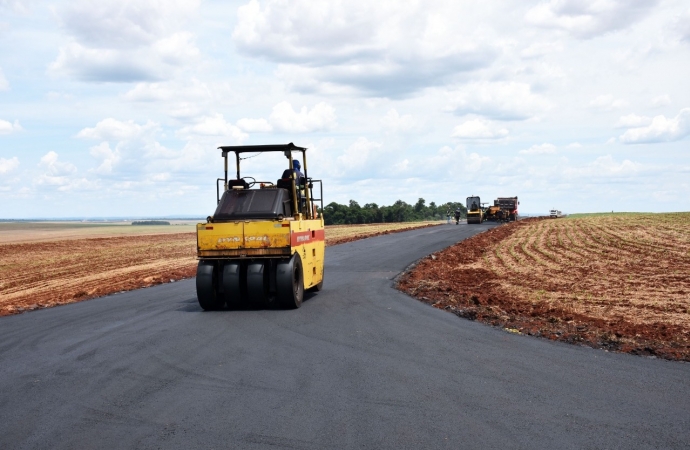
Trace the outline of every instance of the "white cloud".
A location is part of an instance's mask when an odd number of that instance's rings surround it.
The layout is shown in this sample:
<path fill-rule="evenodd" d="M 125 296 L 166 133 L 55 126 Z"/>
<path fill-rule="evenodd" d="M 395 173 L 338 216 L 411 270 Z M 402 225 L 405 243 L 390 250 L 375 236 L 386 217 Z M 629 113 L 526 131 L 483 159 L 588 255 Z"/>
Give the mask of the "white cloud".
<path fill-rule="evenodd" d="M 167 115 L 171 117 L 184 120 L 197 118 L 202 116 L 214 107 L 215 101 L 226 94 L 225 86 L 211 85 L 196 78 L 191 78 L 183 81 L 147 82 L 138 83 L 131 89 L 122 95 L 123 99 L 132 102 L 142 102 L 159 103 Z"/>
<path fill-rule="evenodd" d="M 9 90 L 10 86 L 8 80 L 6 79 L 2 70 L 2 68 L 0 68 L 0 91 L 4 91 Z"/>
<path fill-rule="evenodd" d="M 57 59 L 49 65 L 51 71 L 86 81 L 103 81 L 126 82 L 169 78 L 175 69 L 195 63 L 200 53 L 194 42 L 194 35 L 179 28 L 197 8 L 200 2 L 179 0 L 170 2 L 159 0 L 148 0 L 133 2 L 110 0 L 95 2 L 80 0 L 75 2 L 69 2 L 68 6 L 58 13 L 64 27 L 73 38 L 68 44 L 61 47 Z"/>
<path fill-rule="evenodd" d="M 449 102 L 445 109 L 459 115 L 470 114 L 479 114 L 493 119 L 508 120 L 523 120 L 550 109 L 550 102 L 540 95 L 532 93 L 529 85 L 525 83 L 513 82 L 493 82 L 483 81 L 471 83 L 456 91 L 448 92 Z"/>
<path fill-rule="evenodd" d="M 0 0 L 0 10 L 5 9 L 13 12 L 17 14 L 26 15 L 30 13 L 34 2 L 33 0 Z"/>
<path fill-rule="evenodd" d="M 237 125 L 242 131 L 249 132 L 270 132 L 274 129 L 267 120 L 262 118 L 258 119 L 253 119 L 243 118 L 238 121 Z"/>
<path fill-rule="evenodd" d="M 51 101 L 55 101 L 70 100 L 73 98 L 73 95 L 62 92 L 51 91 L 46 94 L 46 98 Z"/>
<path fill-rule="evenodd" d="M 564 177 L 571 179 L 606 178 L 627 178 L 636 176 L 643 171 L 644 167 L 642 164 L 626 159 L 619 163 L 615 161 L 611 155 L 607 155 L 596 158 L 598 159 L 586 165 L 577 167 L 568 167 L 563 170 Z"/>
<path fill-rule="evenodd" d="M 169 45 L 165 44 L 160 48 L 150 47 L 128 51 L 117 49 L 109 49 L 91 48 L 74 42 L 60 49 L 57 59 L 49 65 L 49 69 L 55 73 L 70 76 L 83 81 L 100 82 L 106 81 L 113 82 L 130 82 L 144 80 L 157 80 L 169 78 L 175 69 L 194 62 L 192 56 L 198 54 L 198 49 L 191 44 L 178 48 L 180 55 L 191 55 L 189 59 L 182 56 L 171 56 Z"/>
<path fill-rule="evenodd" d="M 80 41 L 96 48 L 117 48 L 130 49 L 153 43 L 176 32 L 198 8 L 200 0 L 145 0 L 131 1 L 103 0 L 96 2 L 88 0 L 75 0 L 67 3 L 66 7 L 58 13 L 64 27 Z"/>
<path fill-rule="evenodd" d="M 536 42 L 532 43 L 526 48 L 521 51 L 520 54 L 521 57 L 527 59 L 534 58 L 538 58 L 549 54 L 563 51 L 563 44 L 558 41 L 552 42 L 548 41 L 546 42 Z"/>
<path fill-rule="evenodd" d="M 117 148 L 114 152 L 107 141 L 90 148 L 89 153 L 94 157 L 101 160 L 100 166 L 92 170 L 94 173 L 101 174 L 111 174 L 115 165 L 120 161 L 121 157 L 120 151 Z"/>
<path fill-rule="evenodd" d="M 421 1 L 407 2 L 403 8 L 396 2 L 322 2 L 317 5 L 308 0 L 298 0 L 287 2 L 280 0 L 268 0 L 261 3 L 253 0 L 238 9 L 238 22 L 233 33 L 233 39 L 238 49 L 248 55 L 291 66 L 280 73 L 293 75 L 298 70 L 298 75 L 291 79 L 293 88 L 302 92 L 331 90 L 336 86 L 345 86 L 372 96 L 400 97 L 440 83 L 461 73 L 488 66 L 496 59 L 498 52 L 487 35 L 491 32 L 477 23 L 477 18 L 468 13 L 469 9 L 453 3 L 437 3 L 433 9 Z"/>
<path fill-rule="evenodd" d="M 76 167 L 70 163 L 64 163 L 58 160 L 59 157 L 57 153 L 53 151 L 51 151 L 46 154 L 40 159 L 39 165 L 47 168 L 49 173 L 56 176 L 63 175 L 73 174 L 77 171 Z"/>
<path fill-rule="evenodd" d="M 371 161 L 375 156 L 376 151 L 382 148 L 382 143 L 371 141 L 361 136 L 357 141 L 348 147 L 336 160 L 338 170 L 341 175 L 353 175 L 366 169 L 371 169 Z"/>
<path fill-rule="evenodd" d="M 160 57 L 161 61 L 172 66 L 184 66 L 188 63 L 194 61 L 200 56 L 200 52 L 194 42 L 195 38 L 193 34 L 189 32 L 178 32 L 157 41 L 151 46 L 156 56 Z"/>
<path fill-rule="evenodd" d="M 0 158 L 0 175 L 4 175 L 9 173 L 13 171 L 19 167 L 20 163 L 18 157 L 13 157 L 9 159 Z"/>
<path fill-rule="evenodd" d="M 158 124 L 151 121 L 149 121 L 143 125 L 140 125 L 131 120 L 125 121 L 121 121 L 111 118 L 107 118 L 97 123 L 96 127 L 83 129 L 75 136 L 79 138 L 94 139 L 109 141 L 117 141 L 137 139 L 158 129 Z"/>
<path fill-rule="evenodd" d="M 18 120 L 15 120 L 14 123 L 0 119 L 0 135 L 13 133 L 15 132 L 22 131 L 23 127 L 20 125 Z"/>
<path fill-rule="evenodd" d="M 304 105 L 299 112 L 294 111 L 290 103 L 284 101 L 274 106 L 269 121 L 276 130 L 287 132 L 300 133 L 332 129 L 336 124 L 335 108 L 324 102 L 317 103 L 310 111 Z"/>
<path fill-rule="evenodd" d="M 452 137 L 470 140 L 492 140 L 505 138 L 510 133 L 506 128 L 502 128 L 484 119 L 471 119 L 455 127 L 452 133 Z"/>
<path fill-rule="evenodd" d="M 662 115 L 655 116 L 649 125 L 632 128 L 628 129 L 624 134 L 620 136 L 620 141 L 626 144 L 655 143 L 674 141 L 681 140 L 690 134 L 690 108 L 684 108 L 673 118 L 667 118 Z"/>
<path fill-rule="evenodd" d="M 257 119 L 245 118 L 238 120 L 237 127 L 242 130 L 248 132 L 266 132 L 279 131 L 291 133 L 302 133 L 332 129 L 337 125 L 336 120 L 335 109 L 327 103 L 321 102 L 315 105 L 310 110 L 304 105 L 299 112 L 295 111 L 290 103 L 284 101 L 274 106 L 268 120 L 261 118 Z"/>
<path fill-rule="evenodd" d="M 628 104 L 625 100 L 621 99 L 615 99 L 613 95 L 609 94 L 600 95 L 594 99 L 589 102 L 589 107 L 595 109 L 605 111 L 609 111 L 622 108 L 627 106 Z"/>
<path fill-rule="evenodd" d="M 530 146 L 530 148 L 519 151 L 520 154 L 534 155 L 549 154 L 556 154 L 556 146 L 552 144 L 548 143 L 542 143 L 544 144 Z"/>
<path fill-rule="evenodd" d="M 671 100 L 669 95 L 668 94 L 664 94 L 664 95 L 655 96 L 650 102 L 651 106 L 656 108 L 670 105 L 671 104 Z"/>
<path fill-rule="evenodd" d="M 409 114 L 400 115 L 396 109 L 392 107 L 380 121 L 383 128 L 391 132 L 404 134 L 409 133 L 414 133 L 419 131 L 421 127 L 419 121 Z"/>
<path fill-rule="evenodd" d="M 410 167 L 410 162 L 407 158 L 403 160 L 398 162 L 393 165 L 393 169 L 395 173 L 403 173 L 408 171 Z"/>
<path fill-rule="evenodd" d="M 161 82 L 144 82 L 138 83 L 130 90 L 124 94 L 123 99 L 135 102 L 164 102 L 186 100 L 198 102 L 211 100 L 214 96 L 212 91 L 207 84 L 195 78 L 182 82 L 177 81 Z"/>
<path fill-rule="evenodd" d="M 682 41 L 690 42 L 690 9 L 688 9 L 678 17 L 676 24 L 677 31 L 679 32 Z"/>
<path fill-rule="evenodd" d="M 494 161 L 489 157 L 481 155 L 475 152 L 468 153 L 463 147 L 452 148 L 448 146 L 443 146 L 435 153 L 423 159 L 419 164 L 418 171 L 424 174 L 428 177 L 434 177 L 440 174 L 448 179 L 455 179 L 461 172 L 465 178 L 472 179 L 480 178 L 487 168 L 495 168 Z"/>
<path fill-rule="evenodd" d="M 234 143 L 241 143 L 249 137 L 239 128 L 231 123 L 227 122 L 222 114 L 216 114 L 214 115 L 201 118 L 196 124 L 184 127 L 176 132 L 177 135 L 185 139 L 190 139 L 194 136 L 230 137 Z"/>
<path fill-rule="evenodd" d="M 601 0 L 589 2 L 577 0 L 550 0 L 540 3 L 529 10 L 525 16 L 525 22 L 539 27 L 560 29 L 578 38 L 589 39 L 610 32 L 626 28 L 646 16 L 651 9 L 657 4 L 658 0 Z"/>
<path fill-rule="evenodd" d="M 616 124 L 616 128 L 626 128 L 646 126 L 650 124 L 652 120 L 651 118 L 643 116 L 639 116 L 633 113 L 628 115 L 620 117 Z"/>
<path fill-rule="evenodd" d="M 96 184 L 85 178 L 80 178 L 76 177 L 77 169 L 73 164 L 59 161 L 58 153 L 50 151 L 40 159 L 39 167 L 45 170 L 34 182 L 38 185 L 43 185 L 48 186 L 59 191 L 71 191 L 79 189 L 87 190 L 96 188 Z"/>

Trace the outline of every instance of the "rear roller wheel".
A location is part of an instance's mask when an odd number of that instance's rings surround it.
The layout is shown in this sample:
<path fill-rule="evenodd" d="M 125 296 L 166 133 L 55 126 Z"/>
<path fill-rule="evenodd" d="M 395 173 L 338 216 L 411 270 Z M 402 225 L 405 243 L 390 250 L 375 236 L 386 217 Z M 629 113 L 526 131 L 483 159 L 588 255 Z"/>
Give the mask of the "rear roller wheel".
<path fill-rule="evenodd" d="M 204 310 L 214 310 L 221 309 L 224 305 L 225 301 L 222 297 L 218 295 L 216 285 L 217 285 L 216 278 L 217 274 L 216 265 L 213 261 L 207 261 L 201 260 L 198 264 L 196 280 L 196 284 L 197 296 L 199 304 Z"/>
<path fill-rule="evenodd" d="M 246 278 L 247 282 L 247 294 L 251 302 L 262 307 L 270 307 L 272 304 L 272 299 L 269 292 L 270 277 L 269 272 L 270 264 L 263 262 L 253 262 L 248 264 L 247 269 L 247 274 Z"/>
<path fill-rule="evenodd" d="M 279 301 L 285 308 L 295 309 L 300 307 L 302 303 L 304 294 L 304 277 L 300 255 L 296 253 L 289 261 L 282 261 L 277 264 L 276 275 L 276 288 Z"/>

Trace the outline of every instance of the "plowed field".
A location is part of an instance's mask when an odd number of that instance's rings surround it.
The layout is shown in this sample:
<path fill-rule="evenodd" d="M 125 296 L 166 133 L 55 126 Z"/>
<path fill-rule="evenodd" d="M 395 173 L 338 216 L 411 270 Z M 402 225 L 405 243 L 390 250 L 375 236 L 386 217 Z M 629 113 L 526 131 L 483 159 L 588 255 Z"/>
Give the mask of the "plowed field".
<path fill-rule="evenodd" d="M 174 227 L 158 227 L 163 234 L 154 234 L 153 227 L 114 226 L 114 236 L 101 236 L 110 229 L 101 226 L 90 227 L 79 224 L 17 224 L 7 223 L 0 226 L 0 316 L 89 299 L 121 291 L 135 289 L 196 276 L 196 233 L 173 233 Z M 326 227 L 326 244 L 332 245 L 382 234 L 435 225 L 428 223 L 382 224 Z"/>
<path fill-rule="evenodd" d="M 420 261 L 418 265 L 400 278 L 399 287 L 416 298 L 466 318 L 479 320 L 511 331 L 618 351 L 690 361 L 690 213 L 671 214 L 622 214 L 565 219 L 529 219 L 492 229 Z"/>

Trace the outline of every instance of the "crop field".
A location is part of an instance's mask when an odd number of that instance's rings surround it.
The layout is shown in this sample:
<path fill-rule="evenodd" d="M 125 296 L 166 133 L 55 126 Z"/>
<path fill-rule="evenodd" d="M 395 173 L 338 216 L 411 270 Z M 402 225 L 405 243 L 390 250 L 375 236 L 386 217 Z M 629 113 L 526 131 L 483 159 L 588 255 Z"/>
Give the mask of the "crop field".
<path fill-rule="evenodd" d="M 411 295 L 463 317 L 480 320 L 512 331 L 620 351 L 659 356 L 671 359 L 690 360 L 690 213 L 670 214 L 628 214 L 586 215 L 565 219 L 529 219 L 493 229 L 425 259 L 401 279 L 400 287 Z"/>
<path fill-rule="evenodd" d="M 72 222 L 46 223 L 13 222 L 0 224 L 0 316 L 84 300 L 109 294 L 178 280 L 196 276 L 196 238 L 194 225 L 185 224 L 165 226 L 136 226 L 117 224 L 84 224 Z M 326 244 L 331 245 L 382 234 L 438 224 L 426 222 L 326 227 Z"/>

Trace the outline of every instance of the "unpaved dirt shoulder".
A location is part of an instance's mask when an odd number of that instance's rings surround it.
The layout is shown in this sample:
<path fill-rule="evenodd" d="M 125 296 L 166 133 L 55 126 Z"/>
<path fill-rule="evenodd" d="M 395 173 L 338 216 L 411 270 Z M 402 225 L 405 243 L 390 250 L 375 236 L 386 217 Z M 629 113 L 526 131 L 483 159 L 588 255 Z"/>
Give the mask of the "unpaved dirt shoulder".
<path fill-rule="evenodd" d="M 674 302 L 669 299 L 669 320 L 650 320 L 644 315 L 657 317 L 665 307 L 631 304 L 626 297 L 598 299 L 594 295 L 590 302 L 596 307 L 561 300 L 564 296 L 553 287 L 555 300 L 548 300 L 550 271 L 538 272 L 543 280 L 541 286 L 533 284 L 539 279 L 504 270 L 493 262 L 497 255 L 505 260 L 504 254 L 512 253 L 518 261 L 538 265 L 538 257 L 530 258 L 518 253 L 537 254 L 541 250 L 533 237 L 521 249 L 501 247 L 501 243 L 508 241 L 517 233 L 525 234 L 527 227 L 534 227 L 543 218 L 532 218 L 494 228 L 420 260 L 398 277 L 397 287 L 416 299 L 470 320 L 475 320 L 513 332 L 608 350 L 677 360 L 690 361 L 690 323 L 677 319 L 689 317 L 686 304 L 679 306 L 684 314 L 672 314 Z M 635 277 L 635 265 L 629 265 L 629 276 L 606 271 L 606 265 L 588 261 L 587 276 L 593 279 L 606 279 L 610 283 L 623 283 Z M 552 267 L 562 278 L 577 277 L 570 264 L 566 267 Z M 687 292 L 688 282 L 679 278 L 671 288 L 680 293 Z M 618 313 L 638 307 L 634 313 Z M 596 252 L 584 255 L 590 259 L 595 258 Z M 663 261 L 659 265 L 659 272 L 665 271 Z M 558 256 L 548 263 L 561 261 Z M 604 248 L 602 256 L 610 252 Z M 555 245 L 547 247 L 555 251 Z"/>

